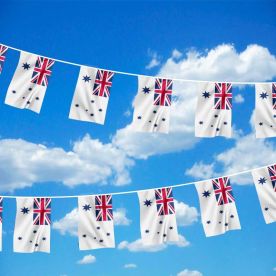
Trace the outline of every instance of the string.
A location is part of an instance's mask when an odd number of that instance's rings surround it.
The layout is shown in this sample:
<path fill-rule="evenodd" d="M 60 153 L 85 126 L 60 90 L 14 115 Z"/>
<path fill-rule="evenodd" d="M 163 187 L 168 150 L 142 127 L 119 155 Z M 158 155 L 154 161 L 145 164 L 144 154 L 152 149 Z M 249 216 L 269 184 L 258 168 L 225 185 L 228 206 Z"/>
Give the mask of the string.
<path fill-rule="evenodd" d="M 159 187 L 145 189 L 133 190 L 121 192 L 106 193 L 104 194 L 113 195 L 120 195 L 131 194 L 149 190 L 154 190 L 164 188 L 176 188 L 190 185 L 194 185 L 203 182 L 210 181 L 217 178 L 229 177 L 233 177 L 239 175 L 248 173 L 254 170 L 256 170 L 267 167 L 275 165 L 275 163 L 269 165 L 256 168 L 248 170 L 241 171 L 239 172 L 226 175 L 214 178 L 211 178 L 204 180 L 195 181 L 172 185 L 171 186 Z M 36 197 L 43 198 L 59 199 L 68 198 L 73 198 L 84 197 L 94 195 L 102 195 L 100 194 L 90 194 L 88 195 L 80 195 L 60 196 L 35 196 Z M 33 198 L 35 197 L 34 196 L 5 196 L 0 195 L 0 197 L 7 198 Z"/>
<path fill-rule="evenodd" d="M 270 82 L 253 82 L 233 81 L 218 81 L 202 80 L 186 79 L 174 78 L 166 77 L 166 79 L 170 79 L 174 81 L 185 82 L 205 83 L 212 82 L 216 83 L 220 82 L 224 83 L 225 82 L 230 83 L 234 85 L 254 85 L 260 83 L 272 83 Z M 139 74 L 121 71 L 106 69 L 102 68 L 98 68 L 96 69 L 108 71 L 118 74 L 138 77 L 142 76 L 143 77 L 153 77 L 153 76 Z M 39 55 L 41 57 L 51 59 L 57 62 L 80 67 L 85 65 L 81 64 L 80 64 L 63 60 L 44 56 L 43 55 Z M 0 44 L 7 47 L 15 51 L 22 52 L 31 53 L 26 51 L 17 48 L 3 44 Z M 163 78 L 165 77 L 158 76 L 154 76 L 155 79 L 156 78 Z M 38 55 L 39 54 L 36 54 L 34 55 Z"/>

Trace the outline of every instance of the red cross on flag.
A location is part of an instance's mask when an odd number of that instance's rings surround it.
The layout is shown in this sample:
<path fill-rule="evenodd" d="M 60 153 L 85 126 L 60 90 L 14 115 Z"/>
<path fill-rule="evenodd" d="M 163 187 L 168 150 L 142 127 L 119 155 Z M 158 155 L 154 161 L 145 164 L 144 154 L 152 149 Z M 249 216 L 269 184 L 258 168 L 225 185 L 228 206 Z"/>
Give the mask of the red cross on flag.
<path fill-rule="evenodd" d="M 48 58 L 37 56 L 37 55 L 25 52 L 21 52 L 19 61 L 15 72 L 12 80 L 10 84 L 6 95 L 5 102 L 7 104 L 17 108 L 24 109 L 24 108 L 29 109 L 37 113 L 40 113 L 41 108 L 48 85 L 49 79 L 52 73 L 52 68 L 55 61 Z"/>

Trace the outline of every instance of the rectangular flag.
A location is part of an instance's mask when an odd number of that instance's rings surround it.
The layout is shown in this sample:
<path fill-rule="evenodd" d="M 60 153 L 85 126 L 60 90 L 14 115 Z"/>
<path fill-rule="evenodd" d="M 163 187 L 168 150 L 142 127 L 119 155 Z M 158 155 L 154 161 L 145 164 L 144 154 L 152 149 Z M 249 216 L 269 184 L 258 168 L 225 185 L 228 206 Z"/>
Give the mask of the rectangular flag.
<path fill-rule="evenodd" d="M 112 202 L 112 195 L 98 195 L 96 196 L 84 196 L 78 197 L 78 201 L 79 223 L 78 227 L 79 245 L 79 250 L 87 250 L 101 248 L 114 248 L 115 246 L 114 230 Z"/>
<path fill-rule="evenodd" d="M 176 217 L 175 210 L 172 188 L 162 188 L 160 189 L 143 191 L 139 191 L 138 194 L 140 205 L 140 228 L 141 232 L 142 240 L 145 245 L 150 245 L 159 244 L 170 241 L 178 241 L 179 239 L 176 221 Z"/>
<path fill-rule="evenodd" d="M 150 77 L 140 76 L 138 78 L 138 92 L 136 96 L 133 104 L 134 108 L 133 121 L 132 126 L 134 131 L 151 132 L 159 132 L 168 133 L 169 131 L 170 110 L 171 106 L 173 87 L 173 81 L 168 79 L 163 79 Z"/>
<path fill-rule="evenodd" d="M 254 182 L 257 192 L 265 222 L 268 224 L 276 221 L 276 163 L 275 165 L 253 170 L 252 173 L 253 178 Z"/>
<path fill-rule="evenodd" d="M 3 213 L 3 197 L 0 197 L 0 251 L 2 251 L 2 227 L 3 215 L 2 217 Z"/>
<path fill-rule="evenodd" d="M 216 179 L 199 182 L 195 184 L 197 190 L 200 203 L 201 214 L 202 222 L 206 236 L 208 237 L 222 234 L 230 230 L 241 229 L 232 189 L 230 183 L 230 179 L 227 177 L 222 177 Z"/>
<path fill-rule="evenodd" d="M 37 252 L 37 251 L 49 253 L 50 251 L 50 235 L 51 213 L 51 198 L 16 198 L 17 205 L 16 220 L 15 225 L 13 241 L 14 252 L 27 253 Z"/>
<path fill-rule="evenodd" d="M 6 57 L 6 53 L 8 49 L 9 48 L 5 46 L 0 44 L 0 74 L 1 74 L 3 67 L 3 65 L 5 61 Z"/>
<path fill-rule="evenodd" d="M 22 109 L 29 109 L 39 114 L 41 108 L 48 84 L 48 80 L 52 73 L 52 67 L 55 61 L 48 58 L 37 56 L 37 55 L 25 52 L 21 52 L 19 62 L 18 64 L 12 80 L 10 84 L 6 95 L 5 102 L 6 104 Z"/>
<path fill-rule="evenodd" d="M 73 99 L 71 105 L 70 111 L 69 118 L 82 121 L 92 122 L 100 124 L 104 124 L 112 83 L 114 73 L 112 72 L 90 67 L 81 66 L 77 83 Z"/>
<path fill-rule="evenodd" d="M 211 137 L 220 136 L 231 137 L 232 111 L 232 83 L 219 83 L 209 82 L 207 83 L 201 84 L 201 88 L 199 89 L 197 105 L 195 119 L 195 136 L 200 137 Z"/>
<path fill-rule="evenodd" d="M 256 138 L 276 137 L 276 83 L 260 83 L 255 85 L 255 120 Z"/>

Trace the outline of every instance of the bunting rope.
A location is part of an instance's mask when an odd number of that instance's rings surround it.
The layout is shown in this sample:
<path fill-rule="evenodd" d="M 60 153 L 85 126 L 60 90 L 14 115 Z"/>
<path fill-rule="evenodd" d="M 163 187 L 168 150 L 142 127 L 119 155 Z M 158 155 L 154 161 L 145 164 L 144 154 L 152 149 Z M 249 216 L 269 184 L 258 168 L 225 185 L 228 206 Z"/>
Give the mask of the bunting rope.
<path fill-rule="evenodd" d="M 114 195 L 119 195 L 132 194 L 144 191 L 150 190 L 154 190 L 164 188 L 176 188 L 185 186 L 192 185 L 203 182 L 212 180 L 218 178 L 228 177 L 232 177 L 243 174 L 249 173 L 254 170 L 256 170 L 275 165 L 275 163 L 273 163 L 268 165 L 259 167 L 258 168 L 250 169 L 226 175 L 211 178 L 203 180 L 187 182 L 185 183 L 178 184 L 167 186 L 143 189 L 133 190 L 121 192 L 105 193 L 103 194 Z M 96 194 L 77 195 L 65 196 L 36 196 L 34 197 L 45 198 L 58 199 L 69 198 L 73 198 L 84 197 L 93 195 L 97 196 L 98 195 L 102 195 L 102 193 L 98 193 Z M 32 198 L 35 196 L 10 196 L 0 195 L 0 197 L 7 198 Z"/>
<path fill-rule="evenodd" d="M 174 81 L 187 82 L 203 83 L 214 82 L 214 83 L 221 82 L 225 82 L 230 83 L 233 85 L 254 85 L 260 83 L 273 83 L 271 82 L 259 82 L 253 81 L 255 82 L 232 81 L 217 81 L 203 80 L 183 79 L 166 77 L 165 79 L 169 79 Z M 51 59 L 57 62 L 80 67 L 81 66 L 95 67 L 88 65 L 80 64 L 59 59 L 57 59 L 30 52 L 25 51 L 18 48 L 17 48 L 4 44 L 1 43 L 1 45 L 5 46 L 15 51 L 22 52 L 31 53 L 35 55 L 37 55 L 41 57 Z M 102 70 L 109 71 L 117 74 L 124 75 L 139 77 L 139 76 L 148 77 L 154 77 L 149 75 L 148 75 L 132 73 L 107 69 L 97 67 L 97 69 Z M 164 80 L 164 77 L 158 76 L 154 76 L 156 78 L 163 78 Z"/>

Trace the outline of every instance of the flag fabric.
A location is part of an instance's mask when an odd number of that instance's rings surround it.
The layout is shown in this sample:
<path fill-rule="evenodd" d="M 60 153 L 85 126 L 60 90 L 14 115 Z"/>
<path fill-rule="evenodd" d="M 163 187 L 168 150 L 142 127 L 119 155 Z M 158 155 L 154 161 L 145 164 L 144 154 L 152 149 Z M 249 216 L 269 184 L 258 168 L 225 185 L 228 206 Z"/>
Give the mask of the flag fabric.
<path fill-rule="evenodd" d="M 40 112 L 41 108 L 48 84 L 49 78 L 52 73 L 52 68 L 55 61 L 48 58 L 42 57 L 29 53 L 25 52 L 21 52 L 19 62 L 7 92 L 5 102 L 6 104 L 22 109 L 26 108 L 38 113 Z"/>
<path fill-rule="evenodd" d="M 3 213 L 3 197 L 0 197 L 0 251 L 2 251 L 2 229 L 3 215 L 2 217 Z"/>
<path fill-rule="evenodd" d="M 256 138 L 276 137 L 276 83 L 260 83 L 255 85 L 255 120 Z"/>
<path fill-rule="evenodd" d="M 1 74 L 3 67 L 3 65 L 5 61 L 6 57 L 6 53 L 8 49 L 9 48 L 5 46 L 0 44 L 0 74 Z"/>
<path fill-rule="evenodd" d="M 96 196 L 84 196 L 78 197 L 79 219 L 78 231 L 79 241 L 79 246 L 80 250 L 87 250 L 101 248 L 114 248 L 115 246 L 114 230 L 112 202 L 112 195 L 98 195 Z"/>
<path fill-rule="evenodd" d="M 276 221 L 276 164 L 274 165 L 262 168 L 256 169 L 251 172 L 253 177 L 254 182 L 257 192 L 265 222 L 268 224 Z"/>
<path fill-rule="evenodd" d="M 206 235 L 208 237 L 222 234 L 230 230 L 241 229 L 232 189 L 230 183 L 230 179 L 227 177 L 221 177 L 216 179 L 199 182 L 195 184 L 197 190 L 200 203 L 201 215 L 203 227 Z"/>
<path fill-rule="evenodd" d="M 77 83 L 69 114 L 69 118 L 83 121 L 92 122 L 100 124 L 104 124 L 112 83 L 114 73 L 112 72 L 90 67 L 81 66 Z"/>
<path fill-rule="evenodd" d="M 158 132 L 169 133 L 169 126 L 171 103 L 172 99 L 173 87 L 173 81 L 168 79 L 163 79 L 150 77 L 140 76 L 138 78 L 138 92 L 135 98 L 134 103 L 134 108 L 133 121 L 132 126 L 135 131 L 150 132 Z"/>
<path fill-rule="evenodd" d="M 199 90 L 198 97 L 195 120 L 195 136 L 200 137 L 211 137 L 220 136 L 231 137 L 232 111 L 232 83 L 219 83 L 209 82 L 202 85 Z"/>
<path fill-rule="evenodd" d="M 161 188 L 161 189 L 141 191 L 138 192 L 139 201 L 140 205 L 140 228 L 141 232 L 142 240 L 145 245 L 150 245 L 159 244 L 170 241 L 178 241 L 179 239 L 176 221 L 176 217 L 175 210 L 172 188 Z"/>
<path fill-rule="evenodd" d="M 14 252 L 27 253 L 37 252 L 38 251 L 43 252 L 50 253 L 50 235 L 51 213 L 51 198 L 16 198 L 17 205 L 16 220 L 15 224 L 14 235 L 13 240 Z"/>

